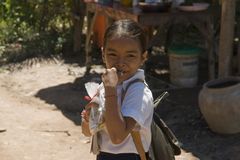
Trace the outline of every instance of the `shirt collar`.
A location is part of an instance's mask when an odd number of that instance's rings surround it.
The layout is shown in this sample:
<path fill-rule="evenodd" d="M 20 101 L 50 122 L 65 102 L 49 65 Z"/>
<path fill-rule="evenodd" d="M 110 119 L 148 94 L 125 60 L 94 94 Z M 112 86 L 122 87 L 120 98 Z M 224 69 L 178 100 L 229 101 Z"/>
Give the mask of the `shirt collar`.
<path fill-rule="evenodd" d="M 129 83 L 134 80 L 136 79 L 145 80 L 144 70 L 142 69 L 138 69 L 136 73 L 131 77 L 128 79 L 124 81 L 123 80 L 122 87 L 125 89 L 128 84 Z"/>

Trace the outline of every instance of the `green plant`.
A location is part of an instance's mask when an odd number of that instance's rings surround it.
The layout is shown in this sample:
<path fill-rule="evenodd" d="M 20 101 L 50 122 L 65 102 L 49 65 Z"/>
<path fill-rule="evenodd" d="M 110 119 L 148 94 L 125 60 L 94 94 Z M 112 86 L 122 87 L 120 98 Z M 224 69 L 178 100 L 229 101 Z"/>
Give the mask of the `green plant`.
<path fill-rule="evenodd" d="M 63 45 L 66 41 L 70 40 L 72 32 L 71 11 L 71 6 L 72 0 L 57 0 L 59 1 L 51 0 L 2 0 L 0 3 L 0 46 L 5 46 L 6 50 L 0 50 L 0 59 L 4 59 L 6 61 L 12 62 L 24 60 L 26 58 L 40 56 L 48 56 L 52 54 L 61 54 Z M 11 44 L 17 44 L 21 46 L 20 49 L 14 49 Z M 1 63 L 3 60 L 0 60 Z"/>

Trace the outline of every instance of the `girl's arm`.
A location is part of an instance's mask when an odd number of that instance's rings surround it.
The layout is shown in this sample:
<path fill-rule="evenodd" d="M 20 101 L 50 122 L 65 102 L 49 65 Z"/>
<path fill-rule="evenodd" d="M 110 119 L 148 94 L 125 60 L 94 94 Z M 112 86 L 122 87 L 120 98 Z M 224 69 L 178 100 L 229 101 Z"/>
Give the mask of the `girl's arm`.
<path fill-rule="evenodd" d="M 120 111 L 120 108 L 117 103 L 117 97 L 115 92 L 116 92 L 116 89 L 111 87 L 106 87 L 105 90 L 106 97 L 105 98 L 105 110 L 106 108 L 105 115 L 105 123 L 111 140 L 114 144 L 118 144 L 122 142 L 130 133 L 134 127 L 136 123 L 136 122 L 133 118 L 127 117 L 123 117 Z"/>
<path fill-rule="evenodd" d="M 106 127 L 108 131 L 111 140 L 114 144 L 118 144 L 120 143 L 129 135 L 136 123 L 136 122 L 133 118 L 127 117 L 123 117 L 120 111 L 120 108 L 117 103 L 117 93 L 116 88 L 118 81 L 117 73 L 115 68 L 110 68 L 112 69 L 107 69 L 105 74 L 103 74 L 102 79 L 104 83 L 105 91 L 105 117 L 104 115 Z"/>
<path fill-rule="evenodd" d="M 81 122 L 82 134 L 83 132 L 84 136 L 89 137 L 91 136 L 91 133 L 89 129 L 89 122 L 83 121 Z"/>

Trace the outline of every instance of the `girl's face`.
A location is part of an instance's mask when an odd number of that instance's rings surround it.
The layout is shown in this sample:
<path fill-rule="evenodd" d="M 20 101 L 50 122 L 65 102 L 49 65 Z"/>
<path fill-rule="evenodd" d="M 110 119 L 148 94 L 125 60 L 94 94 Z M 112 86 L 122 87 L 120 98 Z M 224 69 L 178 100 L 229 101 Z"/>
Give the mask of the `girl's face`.
<path fill-rule="evenodd" d="M 126 80 L 135 74 L 135 73 L 147 59 L 147 52 L 142 53 L 142 50 L 139 41 L 133 39 L 121 37 L 122 38 L 113 38 L 107 41 L 106 44 L 105 48 L 103 50 L 103 55 L 102 53 L 103 60 L 106 65 L 107 68 L 111 68 L 114 67 L 117 69 L 118 73 L 118 83 L 120 83 L 125 80 Z"/>

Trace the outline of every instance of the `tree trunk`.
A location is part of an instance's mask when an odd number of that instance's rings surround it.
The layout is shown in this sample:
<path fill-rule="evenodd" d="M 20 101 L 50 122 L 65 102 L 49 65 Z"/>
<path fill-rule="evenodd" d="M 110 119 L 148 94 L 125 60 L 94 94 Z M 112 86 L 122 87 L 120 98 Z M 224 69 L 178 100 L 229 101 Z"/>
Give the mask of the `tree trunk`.
<path fill-rule="evenodd" d="M 236 1 L 234 0 L 223 0 L 222 3 L 222 7 L 221 24 L 219 52 L 219 61 L 218 59 L 219 66 L 218 70 L 219 74 L 219 77 L 226 77 L 230 75 L 231 73 L 231 61 L 233 53 L 233 47 L 234 33 L 235 15 Z"/>
<path fill-rule="evenodd" d="M 74 54 L 80 54 L 82 42 L 82 32 L 84 20 L 86 6 L 85 8 L 85 2 L 84 4 L 83 0 L 73 0 L 72 6 L 73 22 L 73 31 L 74 29 L 73 36 L 73 50 Z"/>
<path fill-rule="evenodd" d="M 46 27 L 48 22 L 47 23 L 46 17 L 48 14 L 48 0 L 44 0 L 41 12 L 40 23 L 39 28 L 39 32 L 41 32 L 45 31 Z"/>

